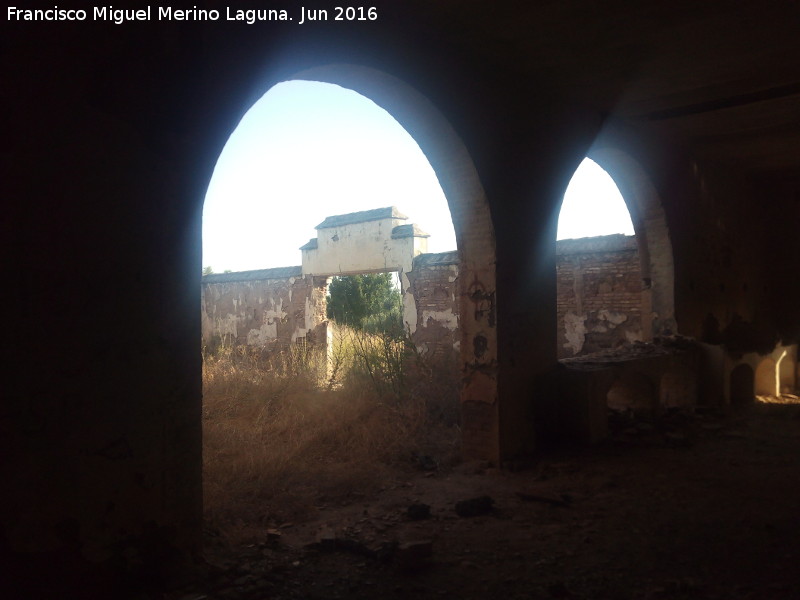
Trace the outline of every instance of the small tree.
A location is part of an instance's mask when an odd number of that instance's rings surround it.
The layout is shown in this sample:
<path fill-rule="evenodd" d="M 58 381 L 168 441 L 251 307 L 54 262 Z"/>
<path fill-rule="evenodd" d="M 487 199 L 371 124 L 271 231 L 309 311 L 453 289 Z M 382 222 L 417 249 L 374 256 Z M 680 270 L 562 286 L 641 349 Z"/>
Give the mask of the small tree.
<path fill-rule="evenodd" d="M 209 275 L 214 273 L 213 268 L 210 266 L 205 266 L 202 271 L 202 275 Z"/>
<path fill-rule="evenodd" d="M 350 327 L 375 331 L 382 331 L 398 329 L 402 332 L 402 298 L 400 292 L 393 283 L 391 273 L 379 273 L 334 277 L 330 284 L 327 299 L 327 317 Z"/>

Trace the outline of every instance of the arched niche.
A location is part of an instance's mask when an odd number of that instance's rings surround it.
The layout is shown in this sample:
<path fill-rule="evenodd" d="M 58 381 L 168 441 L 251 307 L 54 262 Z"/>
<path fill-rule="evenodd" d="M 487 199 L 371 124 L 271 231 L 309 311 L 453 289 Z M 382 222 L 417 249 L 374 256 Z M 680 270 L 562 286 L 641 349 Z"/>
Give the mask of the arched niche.
<path fill-rule="evenodd" d="M 754 401 L 754 391 L 755 379 L 753 369 L 747 364 L 740 364 L 731 371 L 730 378 L 730 401 L 732 405 L 742 405 L 750 403 Z"/>
<path fill-rule="evenodd" d="M 649 176 L 641 165 L 631 155 L 612 147 L 593 147 L 587 155 L 607 172 L 612 177 L 628 207 L 636 237 L 641 265 L 642 291 L 642 332 L 645 340 L 650 340 L 656 336 L 677 333 L 674 305 L 674 271 L 672 246 L 661 199 Z"/>

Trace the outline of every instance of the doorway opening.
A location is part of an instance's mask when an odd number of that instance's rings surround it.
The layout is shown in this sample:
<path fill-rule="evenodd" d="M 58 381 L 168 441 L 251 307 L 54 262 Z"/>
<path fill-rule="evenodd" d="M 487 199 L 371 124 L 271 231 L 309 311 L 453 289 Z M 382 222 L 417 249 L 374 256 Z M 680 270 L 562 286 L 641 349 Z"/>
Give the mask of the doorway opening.
<path fill-rule="evenodd" d="M 257 103 L 244 118 L 221 155 L 208 192 L 204 214 L 204 265 L 214 272 L 203 277 L 204 395 L 204 469 L 206 517 L 226 535 L 242 540 L 266 527 L 307 518 L 322 504 L 346 502 L 380 488 L 397 468 L 439 469 L 459 455 L 459 376 L 435 371 L 415 343 L 414 332 L 439 326 L 452 333 L 454 323 L 421 311 L 423 297 L 413 296 L 389 312 L 401 318 L 400 329 L 387 338 L 376 324 L 382 311 L 369 310 L 359 331 L 342 340 L 327 313 L 327 297 L 336 287 L 332 277 L 380 281 L 380 273 L 397 272 L 402 292 L 419 289 L 430 262 L 441 268 L 441 256 L 455 254 L 455 234 L 447 200 L 430 163 L 409 134 L 385 111 L 360 94 L 328 83 L 294 80 L 274 87 L 281 105 L 305 108 L 298 131 L 293 131 L 285 114 L 270 122 L 270 111 Z M 364 107 L 391 123 L 352 123 Z M 448 280 L 451 307 L 459 303 L 458 276 Z M 425 230 L 408 220 L 395 205 L 423 216 Z M 311 94 L 289 102 L 284 96 L 291 88 Z M 385 387 L 390 365 L 400 370 Z M 265 139 L 278 140 L 278 148 L 262 146 Z M 450 341 L 450 356 L 457 356 L 458 347 Z M 267 129 L 252 125 L 260 119 Z M 309 114 L 312 104 L 323 106 Z"/>
<path fill-rule="evenodd" d="M 755 400 L 754 390 L 755 380 L 753 369 L 748 364 L 740 364 L 731 371 L 730 378 L 730 400 L 732 405 L 739 406 L 750 404 Z"/>

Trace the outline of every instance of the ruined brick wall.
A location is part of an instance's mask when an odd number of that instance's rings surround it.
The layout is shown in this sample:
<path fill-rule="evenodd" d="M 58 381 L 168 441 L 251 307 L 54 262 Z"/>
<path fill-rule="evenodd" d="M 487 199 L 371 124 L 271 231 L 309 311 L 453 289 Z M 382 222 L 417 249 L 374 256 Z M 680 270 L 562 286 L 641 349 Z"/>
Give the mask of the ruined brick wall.
<path fill-rule="evenodd" d="M 577 356 L 617 346 L 625 342 L 642 339 L 641 311 L 642 285 L 636 240 L 633 236 L 614 235 L 557 242 L 557 280 L 558 358 Z M 285 347 L 301 338 L 324 338 L 325 309 L 326 277 L 302 276 L 300 266 L 275 269 L 211 275 L 203 278 L 202 311 L 203 340 L 206 345 L 222 338 L 235 343 L 268 348 Z M 421 254 L 414 258 L 412 270 L 404 273 L 404 319 L 419 350 L 432 358 L 448 358 L 459 353 L 460 331 L 458 291 L 458 253 Z"/>
<path fill-rule="evenodd" d="M 638 251 L 635 237 L 619 235 L 557 241 L 557 286 L 558 357 L 563 358 L 585 354 L 617 346 L 625 342 L 642 339 L 642 284 Z"/>
<path fill-rule="evenodd" d="M 207 345 L 224 340 L 229 343 L 272 349 L 283 348 L 303 338 L 324 338 L 326 279 L 300 275 L 300 267 L 283 268 L 210 275 L 203 277 L 201 305 L 203 343 Z"/>
<path fill-rule="evenodd" d="M 432 254 L 423 254 L 415 257 L 412 271 L 405 273 L 410 296 L 405 303 L 405 320 L 410 329 L 416 346 L 425 355 L 434 359 L 451 359 L 459 353 L 460 341 L 458 286 L 458 256 L 456 251 Z"/>
<path fill-rule="evenodd" d="M 622 234 L 574 240 L 562 240 L 557 243 L 557 281 L 558 356 L 563 359 L 618 346 L 625 342 L 642 339 L 642 284 L 638 251 L 635 237 Z M 412 271 L 406 274 L 413 301 L 412 307 L 406 306 L 406 322 L 411 326 L 413 338 L 420 349 L 431 354 L 440 355 L 458 347 L 460 337 L 458 311 L 458 257 L 456 251 L 438 254 L 424 254 L 415 258 Z"/>
<path fill-rule="evenodd" d="M 281 268 L 208 275 L 203 278 L 201 300 L 203 344 L 211 346 L 220 342 L 271 349 L 285 348 L 303 338 L 325 344 L 327 278 L 301 274 L 300 266 Z M 404 303 L 404 319 L 419 350 L 428 358 L 454 360 L 459 351 L 460 342 L 458 290 L 458 254 L 454 252 L 418 255 L 413 262 L 413 270 L 403 273 Z"/>

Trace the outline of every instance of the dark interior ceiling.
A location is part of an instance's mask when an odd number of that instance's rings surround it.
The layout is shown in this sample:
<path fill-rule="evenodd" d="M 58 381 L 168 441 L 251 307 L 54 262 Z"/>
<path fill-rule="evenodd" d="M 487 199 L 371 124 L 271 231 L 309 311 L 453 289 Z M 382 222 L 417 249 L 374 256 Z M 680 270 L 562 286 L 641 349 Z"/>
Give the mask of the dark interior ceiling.
<path fill-rule="evenodd" d="M 418 10 L 433 22 L 444 44 L 456 47 L 472 63 L 483 63 L 487 70 L 510 72 L 520 80 L 520 86 L 541 87 L 549 82 L 569 88 L 608 114 L 655 129 L 693 151 L 698 159 L 724 164 L 750 174 L 796 173 L 800 166 L 800 44 L 800 4 L 785 2 L 595 2 L 584 0 L 549 2 L 507 2 L 500 4 L 472 1 L 421 3 Z"/>

